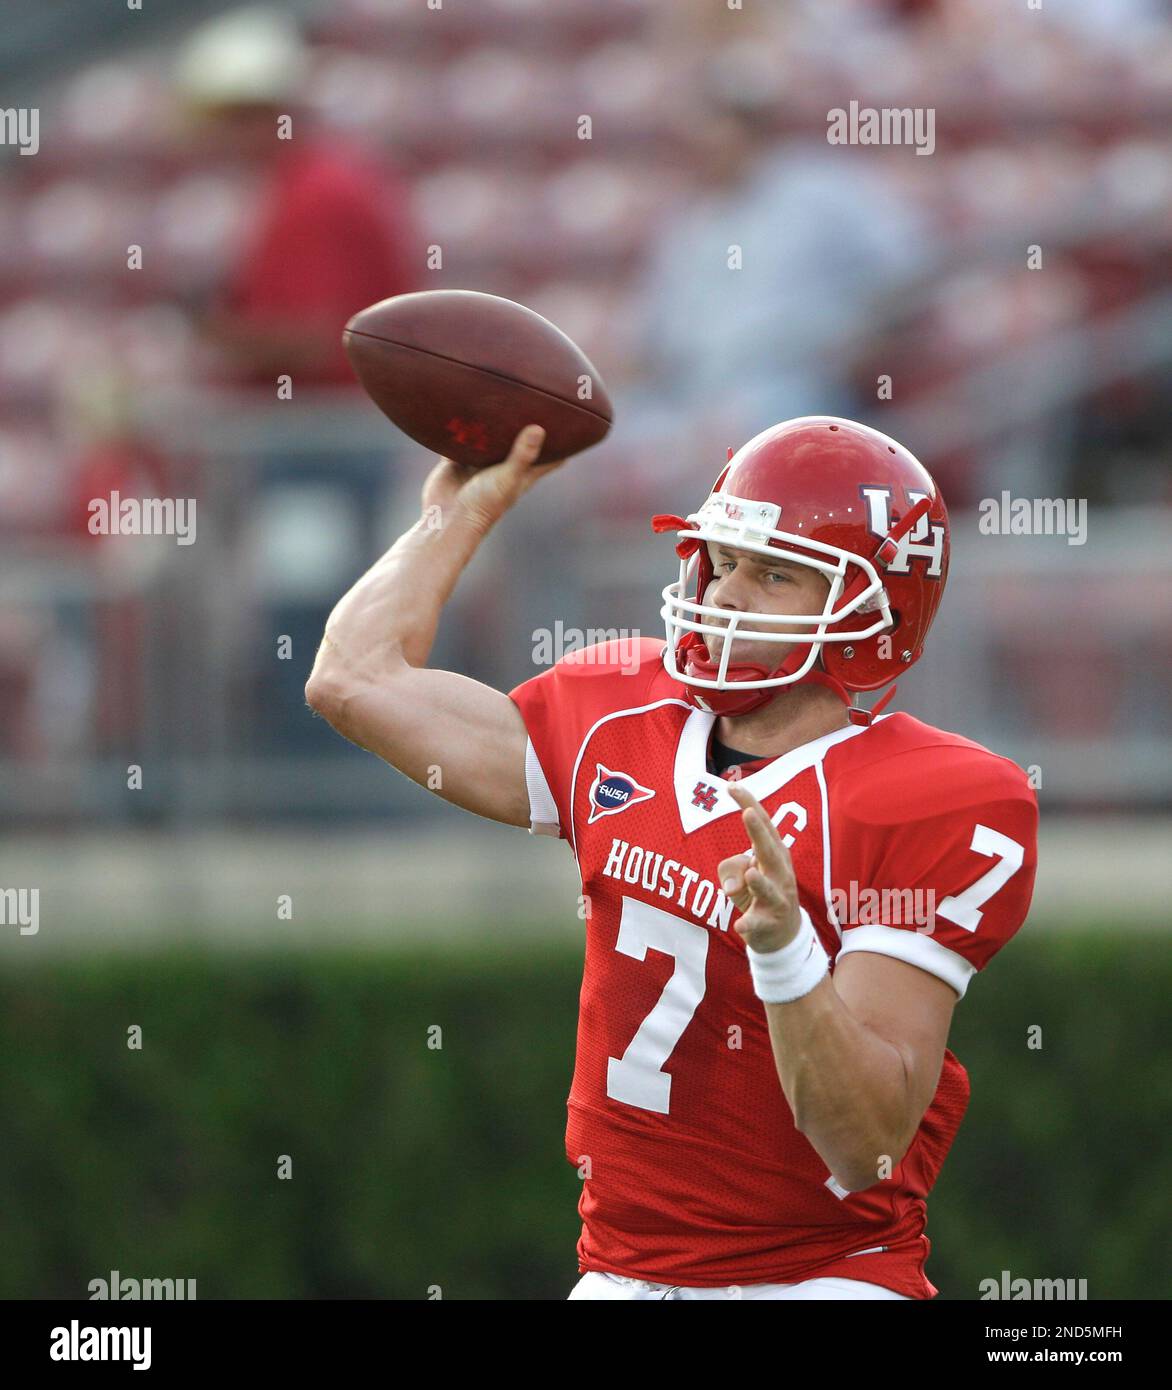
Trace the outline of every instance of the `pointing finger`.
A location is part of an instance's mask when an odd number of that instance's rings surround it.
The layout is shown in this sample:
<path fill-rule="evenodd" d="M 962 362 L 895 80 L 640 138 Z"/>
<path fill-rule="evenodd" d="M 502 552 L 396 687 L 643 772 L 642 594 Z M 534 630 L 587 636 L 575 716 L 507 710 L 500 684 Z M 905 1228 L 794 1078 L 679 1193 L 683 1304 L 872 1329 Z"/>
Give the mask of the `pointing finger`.
<path fill-rule="evenodd" d="M 773 876 L 784 882 L 792 878 L 792 865 L 775 824 L 759 801 L 743 785 L 729 791 L 743 808 L 743 820 L 752 845 L 751 853 L 763 867 Z"/>
<path fill-rule="evenodd" d="M 750 807 L 743 812 L 743 819 L 759 866 L 773 876 L 785 876 L 789 868 L 782 844 L 776 828 L 761 807 Z"/>

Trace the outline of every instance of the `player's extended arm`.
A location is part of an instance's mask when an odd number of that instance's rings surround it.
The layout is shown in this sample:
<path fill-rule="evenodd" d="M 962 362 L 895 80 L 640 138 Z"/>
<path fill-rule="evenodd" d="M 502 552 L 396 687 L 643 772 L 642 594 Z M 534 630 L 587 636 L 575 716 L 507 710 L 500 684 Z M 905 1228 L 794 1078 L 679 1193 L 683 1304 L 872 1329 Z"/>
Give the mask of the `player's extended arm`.
<path fill-rule="evenodd" d="M 422 786 L 475 813 L 512 825 L 530 825 L 525 773 L 526 728 L 515 703 L 504 693 L 459 674 L 425 668 L 443 608 L 460 574 L 489 530 L 533 483 L 560 464 L 533 465 L 545 435 L 539 426 L 522 430 L 505 462 L 476 471 L 442 458 L 424 484 L 421 519 L 349 590 L 332 611 L 306 690 L 307 703 L 345 737 L 380 756 Z"/>

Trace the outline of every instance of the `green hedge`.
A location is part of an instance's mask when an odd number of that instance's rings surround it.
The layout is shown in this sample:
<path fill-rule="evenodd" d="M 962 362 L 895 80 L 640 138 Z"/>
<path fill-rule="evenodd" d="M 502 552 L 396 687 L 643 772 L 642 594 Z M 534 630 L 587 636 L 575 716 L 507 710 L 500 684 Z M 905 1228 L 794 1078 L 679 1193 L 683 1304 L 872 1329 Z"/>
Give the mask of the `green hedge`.
<path fill-rule="evenodd" d="M 578 1181 L 560 1148 L 572 1062 L 580 957 L 527 932 L 522 945 L 455 952 L 112 956 L 51 966 L 25 965 L 0 980 L 3 1229 L 0 1297 L 86 1297 L 88 1282 L 115 1269 L 134 1277 L 197 1279 L 199 1298 L 424 1297 L 438 1284 L 444 1298 L 563 1298 L 575 1279 Z M 958 1005 L 951 1044 L 973 1078 L 971 1108 L 929 1206 L 930 1274 L 945 1298 L 976 1298 L 978 1281 L 1008 1268 L 1015 1276 L 1087 1278 L 1091 1298 L 1165 1297 L 1172 1164 L 1167 1143 L 1172 1063 L 1161 1041 L 1172 972 L 1161 938 L 1041 932 L 1012 944 Z M 129 1025 L 142 1025 L 143 1050 L 127 1049 Z M 281 1154 L 292 1157 L 292 1181 L 276 1178 Z M 1029 1026 L 1042 1026 L 1042 1050 L 1027 1048 Z M 427 1047 L 432 1026 L 443 1028 L 442 1049 Z"/>

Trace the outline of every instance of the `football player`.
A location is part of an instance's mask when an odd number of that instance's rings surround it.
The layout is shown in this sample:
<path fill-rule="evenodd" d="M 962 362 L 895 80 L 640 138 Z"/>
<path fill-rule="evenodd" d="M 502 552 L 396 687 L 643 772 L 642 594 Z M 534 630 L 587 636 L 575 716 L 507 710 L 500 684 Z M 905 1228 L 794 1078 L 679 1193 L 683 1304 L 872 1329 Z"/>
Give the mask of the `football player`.
<path fill-rule="evenodd" d="M 640 639 L 636 661 L 615 643 L 575 651 L 505 695 L 460 675 L 426 668 L 441 609 L 484 535 L 553 464 L 536 466 L 541 428 L 523 430 L 505 463 L 475 472 L 441 459 L 423 486 L 424 515 L 335 607 L 307 688 L 308 702 L 340 732 L 426 786 L 430 767 L 443 764 L 442 796 L 479 815 L 567 840 L 576 858 L 586 908 L 585 961 L 565 1155 L 582 1175 L 579 1281 L 570 1298 L 928 1298 L 926 1200 L 968 1105 L 968 1074 L 946 1045 L 952 1012 L 972 978 L 1023 924 L 1036 869 L 1036 798 L 1021 768 L 971 741 L 902 714 L 857 707 L 856 694 L 885 687 L 920 658 L 948 576 L 949 526 L 944 501 L 928 472 L 906 448 L 876 430 L 844 419 L 805 416 L 765 430 L 731 457 L 697 512 L 653 518 L 655 530 L 675 532 L 680 576 L 663 590 L 666 641 Z"/>

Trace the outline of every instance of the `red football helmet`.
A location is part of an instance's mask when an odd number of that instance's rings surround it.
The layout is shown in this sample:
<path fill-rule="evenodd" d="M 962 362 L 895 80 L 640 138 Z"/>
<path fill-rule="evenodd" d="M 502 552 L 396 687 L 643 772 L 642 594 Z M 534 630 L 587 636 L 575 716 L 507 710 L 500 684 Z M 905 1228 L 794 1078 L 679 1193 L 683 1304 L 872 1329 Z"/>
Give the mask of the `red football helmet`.
<path fill-rule="evenodd" d="M 844 419 L 814 415 L 786 421 L 761 432 L 730 458 L 701 509 L 687 517 L 657 515 L 651 523 L 656 531 L 677 530 L 681 577 L 663 590 L 666 627 L 665 667 L 697 706 L 722 715 L 744 714 L 768 701 L 776 688 L 812 680 L 833 686 L 849 702 L 846 691 L 871 691 L 889 683 L 918 659 L 944 589 L 949 563 L 949 528 L 946 506 L 930 474 L 907 449 L 873 428 Z M 702 602 L 714 572 L 706 543 L 710 541 L 811 566 L 827 577 L 828 591 L 822 612 L 811 615 L 741 613 Z M 762 663 L 729 663 L 733 642 L 739 638 L 769 645 Z M 719 663 L 711 659 L 705 636 L 724 637 Z M 769 631 L 784 626 L 798 631 Z"/>

